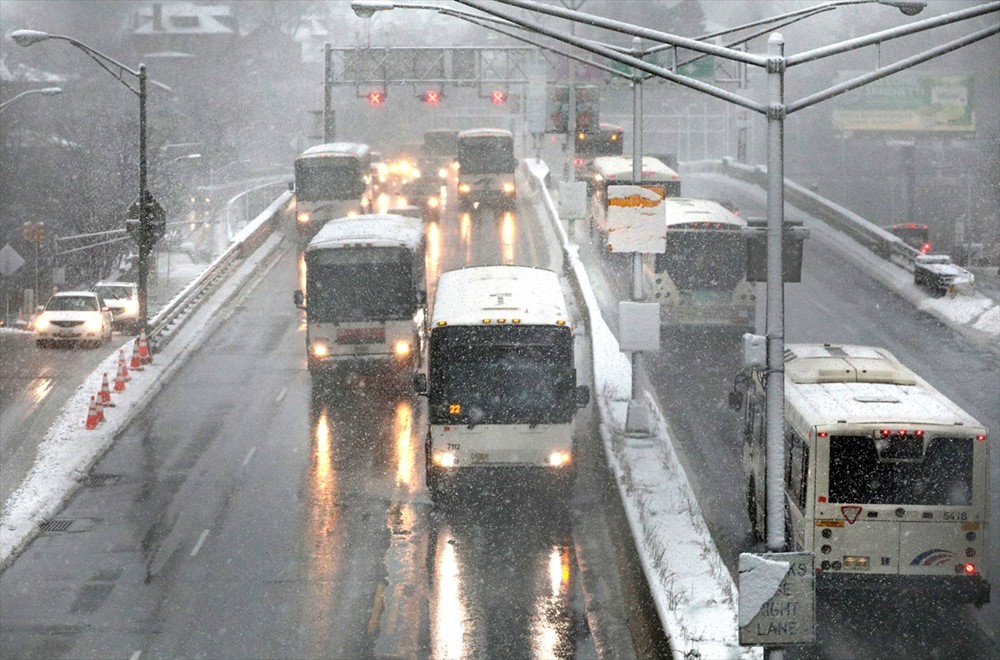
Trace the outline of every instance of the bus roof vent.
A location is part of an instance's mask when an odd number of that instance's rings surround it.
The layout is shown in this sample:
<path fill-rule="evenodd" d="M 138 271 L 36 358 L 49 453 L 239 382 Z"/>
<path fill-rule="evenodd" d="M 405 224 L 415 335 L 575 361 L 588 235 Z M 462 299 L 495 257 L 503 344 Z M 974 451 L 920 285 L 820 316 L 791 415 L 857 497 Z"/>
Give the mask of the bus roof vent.
<path fill-rule="evenodd" d="M 916 381 L 913 375 L 904 366 L 879 358 L 824 357 L 793 359 L 785 366 L 786 373 L 793 382 L 802 384 L 821 383 L 878 383 L 902 385 L 914 385 Z"/>

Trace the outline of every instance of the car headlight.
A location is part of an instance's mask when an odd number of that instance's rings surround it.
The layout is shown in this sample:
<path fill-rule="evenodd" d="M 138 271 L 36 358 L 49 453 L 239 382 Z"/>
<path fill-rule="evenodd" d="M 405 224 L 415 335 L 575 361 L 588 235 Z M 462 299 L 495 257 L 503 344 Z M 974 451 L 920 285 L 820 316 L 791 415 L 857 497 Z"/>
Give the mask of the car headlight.
<path fill-rule="evenodd" d="M 308 212 L 304 212 L 297 215 L 297 222 L 301 224 L 306 224 L 310 222 L 310 215 Z"/>
<path fill-rule="evenodd" d="M 443 167 L 444 168 L 442 168 L 438 170 L 438 174 L 439 178 L 444 179 L 446 179 L 448 175 L 448 169 Z"/>
<path fill-rule="evenodd" d="M 103 324 L 101 318 L 88 318 L 84 323 L 84 327 L 85 331 L 90 332 L 98 332 L 102 330 Z"/>
<path fill-rule="evenodd" d="M 35 327 L 37 331 L 45 332 L 49 330 L 51 324 L 48 318 L 41 314 L 35 321 Z"/>
<path fill-rule="evenodd" d="M 461 194 L 468 194 L 471 190 L 471 186 L 467 183 L 463 183 L 458 186 L 458 192 Z"/>
<path fill-rule="evenodd" d="M 427 206 L 432 209 L 440 207 L 440 202 L 439 198 L 435 196 L 432 196 L 427 198 Z"/>
<path fill-rule="evenodd" d="M 503 184 L 502 188 L 504 193 L 509 195 L 515 193 L 515 183 L 508 182 Z"/>
<path fill-rule="evenodd" d="M 126 302 L 123 311 L 124 314 L 130 316 L 134 316 L 138 314 L 139 310 L 139 305 L 137 300 L 130 300 Z"/>

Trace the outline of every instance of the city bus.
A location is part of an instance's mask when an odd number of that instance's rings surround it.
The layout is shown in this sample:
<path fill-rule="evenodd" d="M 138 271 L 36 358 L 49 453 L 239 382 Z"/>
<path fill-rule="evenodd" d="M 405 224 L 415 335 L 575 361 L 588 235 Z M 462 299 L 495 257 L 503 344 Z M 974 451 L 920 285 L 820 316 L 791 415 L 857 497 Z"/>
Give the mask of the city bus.
<path fill-rule="evenodd" d="M 518 163 L 514 156 L 513 135 L 509 130 L 494 128 L 482 128 L 460 131 L 457 140 L 458 186 L 457 190 L 461 210 L 466 211 L 486 206 L 502 209 L 512 209 L 516 200 L 515 171 Z"/>
<path fill-rule="evenodd" d="M 591 167 L 594 158 L 604 156 L 619 156 L 623 155 L 624 131 L 621 126 L 601 122 L 597 131 L 579 131 L 576 136 L 574 165 L 575 173 L 575 179 L 591 182 Z"/>
<path fill-rule="evenodd" d="M 371 154 L 368 145 L 352 143 L 330 143 L 311 147 L 296 158 L 294 166 L 296 211 L 296 226 L 300 237 L 305 243 L 331 219 L 362 214 L 372 206 L 373 176 Z"/>
<path fill-rule="evenodd" d="M 755 305 L 754 285 L 746 279 L 746 243 L 743 233 L 746 221 L 716 201 L 701 199 L 667 197 L 664 202 L 666 225 L 666 249 L 663 254 L 643 254 L 643 269 L 647 295 L 661 306 L 661 327 L 731 329 L 739 334 L 753 330 Z"/>
<path fill-rule="evenodd" d="M 886 230 L 899 238 L 907 245 L 923 254 L 929 254 L 933 246 L 930 240 L 928 225 L 924 224 L 910 223 L 900 223 L 886 227 Z"/>
<path fill-rule="evenodd" d="M 503 470 L 510 472 L 516 469 L 553 478 L 558 486 L 568 491 L 575 474 L 573 423 L 576 410 L 589 402 L 589 387 L 577 384 L 572 319 L 557 275 L 553 271 L 532 267 L 507 265 L 467 267 L 442 273 L 437 283 L 428 335 L 427 374 L 418 374 L 415 380 L 417 392 L 428 397 L 428 433 L 426 441 L 426 483 L 433 498 L 450 491 L 458 474 L 473 476 Z"/>
<path fill-rule="evenodd" d="M 390 371 L 410 377 L 420 367 L 424 346 L 426 311 L 425 243 L 421 219 L 388 214 L 368 214 L 330 221 L 316 234 L 305 249 L 304 260 L 305 291 L 295 291 L 294 299 L 297 306 L 306 311 L 306 343 L 308 367 L 311 374 L 319 377 L 345 371 L 349 379 L 369 371 Z"/>
<path fill-rule="evenodd" d="M 639 185 L 653 192 L 660 198 L 679 197 L 681 193 L 681 181 L 678 173 L 659 160 L 651 157 L 642 157 L 641 181 L 633 181 L 632 158 L 628 156 L 604 156 L 594 158 L 592 165 L 592 179 L 589 189 L 590 206 L 588 213 L 589 226 L 591 235 L 597 234 L 601 250 L 606 253 L 608 244 L 608 224 L 609 202 L 608 187 L 618 185 Z"/>
<path fill-rule="evenodd" d="M 922 593 L 940 601 L 971 602 L 979 607 L 990 600 L 988 551 L 989 479 L 987 429 L 883 348 L 832 344 L 786 344 L 784 364 L 784 469 L 785 533 L 788 550 L 814 552 L 818 589 L 845 592 L 856 590 L 888 593 Z M 749 368 L 738 375 L 729 403 L 743 410 L 743 455 L 748 513 L 756 539 L 765 539 L 765 373 Z"/>

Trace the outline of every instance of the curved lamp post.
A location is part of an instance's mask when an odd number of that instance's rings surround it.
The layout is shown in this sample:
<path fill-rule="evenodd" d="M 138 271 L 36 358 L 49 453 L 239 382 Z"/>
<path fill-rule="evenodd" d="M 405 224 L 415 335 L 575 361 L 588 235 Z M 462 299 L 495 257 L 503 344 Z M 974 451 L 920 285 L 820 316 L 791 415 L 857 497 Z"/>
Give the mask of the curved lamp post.
<path fill-rule="evenodd" d="M 34 94 L 40 94 L 48 96 L 60 94 L 64 91 L 59 87 L 49 87 L 45 88 L 33 89 L 24 91 L 16 95 L 7 101 L 0 103 L 0 112 L 23 97 Z"/>
<path fill-rule="evenodd" d="M 155 204 L 147 186 L 147 76 L 145 64 L 139 64 L 138 69 L 133 69 L 104 54 L 72 37 L 51 34 L 35 30 L 16 30 L 9 35 L 17 44 L 26 47 L 41 41 L 52 39 L 66 41 L 83 52 L 139 98 L 139 186 L 137 202 L 138 210 L 138 231 L 134 235 L 139 247 L 138 274 L 139 315 L 142 329 L 146 328 L 148 321 L 148 282 L 149 256 L 157 237 L 152 226 Z M 127 80 L 126 75 L 136 80 L 136 87 Z M 159 87 L 169 90 L 166 86 L 154 82 Z"/>

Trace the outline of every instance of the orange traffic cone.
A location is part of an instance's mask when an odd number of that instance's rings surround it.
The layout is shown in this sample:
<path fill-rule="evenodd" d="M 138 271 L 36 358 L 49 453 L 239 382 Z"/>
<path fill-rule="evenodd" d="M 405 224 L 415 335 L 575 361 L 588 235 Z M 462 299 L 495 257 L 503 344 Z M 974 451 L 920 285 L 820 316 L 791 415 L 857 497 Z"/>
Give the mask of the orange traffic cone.
<path fill-rule="evenodd" d="M 113 388 L 115 392 L 121 392 L 125 390 L 125 383 L 127 379 L 127 368 L 125 365 L 124 361 L 120 361 L 116 375 Z"/>
<path fill-rule="evenodd" d="M 92 397 L 97 413 L 97 419 L 98 423 L 105 422 L 105 416 L 103 411 L 103 407 L 99 393 L 97 397 Z"/>
<path fill-rule="evenodd" d="M 87 430 L 91 430 L 96 429 L 100 421 L 94 397 L 92 396 L 90 402 L 85 426 Z"/>
<path fill-rule="evenodd" d="M 143 371 L 142 362 L 139 353 L 139 338 L 137 337 L 134 341 L 130 365 L 130 369 L 136 371 Z"/>
<path fill-rule="evenodd" d="M 115 407 L 115 404 L 111 400 L 111 394 L 107 372 L 104 372 L 100 393 L 100 398 L 102 407 Z"/>
<path fill-rule="evenodd" d="M 139 356 L 143 364 L 148 364 L 152 363 L 152 357 L 147 342 L 147 340 L 144 328 L 140 330 L 139 341 Z"/>
<path fill-rule="evenodd" d="M 124 382 L 129 382 L 132 378 L 128 373 L 128 368 L 125 356 L 124 349 L 119 348 L 119 354 L 118 369 L 119 375 Z M 122 389 L 124 389 L 123 385 Z"/>

